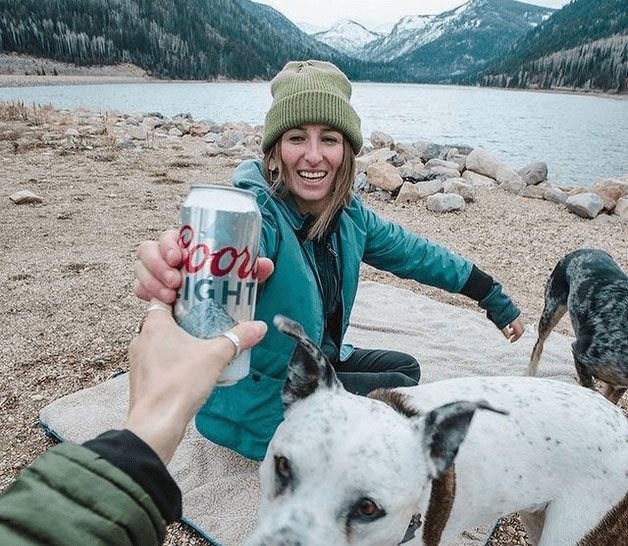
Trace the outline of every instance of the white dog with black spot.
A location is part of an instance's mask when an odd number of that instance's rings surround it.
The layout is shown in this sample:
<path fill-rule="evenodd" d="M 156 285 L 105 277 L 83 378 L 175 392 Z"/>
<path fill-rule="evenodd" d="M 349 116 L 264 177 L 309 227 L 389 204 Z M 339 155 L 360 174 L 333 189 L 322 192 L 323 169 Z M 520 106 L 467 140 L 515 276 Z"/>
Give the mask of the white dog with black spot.
<path fill-rule="evenodd" d="M 373 393 L 369 398 L 353 395 L 344 390 L 322 352 L 296 323 L 284 317 L 275 317 L 276 327 L 298 340 L 283 393 L 286 416 L 273 437 L 260 470 L 263 497 L 256 529 L 246 543 L 250 546 L 393 546 L 400 544 L 432 546 L 447 545 L 464 530 L 514 512 L 519 512 L 532 542 L 541 546 L 616 546 L 628 544 L 628 420 L 622 411 L 591 390 L 547 379 L 524 377 L 470 377 Z"/>

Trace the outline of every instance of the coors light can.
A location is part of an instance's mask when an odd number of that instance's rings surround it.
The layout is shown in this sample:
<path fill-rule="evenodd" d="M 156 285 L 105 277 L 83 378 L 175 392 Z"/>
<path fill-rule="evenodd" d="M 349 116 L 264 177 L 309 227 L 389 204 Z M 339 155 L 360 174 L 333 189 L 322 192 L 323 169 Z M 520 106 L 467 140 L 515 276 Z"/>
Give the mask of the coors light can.
<path fill-rule="evenodd" d="M 216 337 L 242 321 L 253 320 L 257 288 L 257 276 L 256 259 L 258 254 L 261 225 L 261 215 L 253 193 L 231 187 L 207 185 L 193 185 L 189 194 L 181 207 L 180 220 L 179 245 L 188 252 L 183 265 L 184 277 L 174 308 L 174 316 L 181 327 L 194 336 L 205 339 Z M 250 349 L 243 352 L 232 361 L 219 377 L 218 386 L 232 385 L 248 375 L 250 367 Z"/>

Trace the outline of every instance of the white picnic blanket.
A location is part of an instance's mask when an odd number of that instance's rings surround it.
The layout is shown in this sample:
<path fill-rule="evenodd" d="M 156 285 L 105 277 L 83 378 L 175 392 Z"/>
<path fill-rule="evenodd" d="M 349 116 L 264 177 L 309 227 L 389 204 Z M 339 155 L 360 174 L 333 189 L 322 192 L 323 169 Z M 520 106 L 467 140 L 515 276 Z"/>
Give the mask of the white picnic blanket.
<path fill-rule="evenodd" d="M 409 291 L 373 282 L 360 283 L 347 340 L 358 347 L 392 349 L 413 354 L 421 364 L 423 382 L 473 375 L 522 375 L 536 340 L 536 333 L 528 330 L 516 344 L 510 344 L 483 314 L 440 303 Z M 169 469 L 183 492 L 183 519 L 204 535 L 211 544 L 229 546 L 239 545 L 254 527 L 260 494 L 257 471 L 258 463 L 248 460 L 229 450 L 216 446 L 199 435 L 191 424 L 182 444 L 169 465 Z M 40 413 L 40 422 L 65 441 L 83 442 L 108 429 L 122 427 L 126 413 L 128 400 L 128 380 L 126 373 L 92 388 L 85 389 L 62 398 L 43 408 Z M 571 338 L 553 332 L 545 344 L 540 369 L 541 376 L 573 381 L 575 374 L 570 348 Z M 470 530 L 455 542 L 455 546 L 479 546 L 485 543 L 491 527 L 491 521 L 484 526 Z"/>

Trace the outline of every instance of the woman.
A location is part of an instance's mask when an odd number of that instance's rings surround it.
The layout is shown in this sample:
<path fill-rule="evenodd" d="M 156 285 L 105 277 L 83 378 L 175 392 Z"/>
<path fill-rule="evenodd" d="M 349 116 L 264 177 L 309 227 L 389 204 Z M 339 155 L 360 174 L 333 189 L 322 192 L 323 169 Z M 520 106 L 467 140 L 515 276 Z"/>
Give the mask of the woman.
<path fill-rule="evenodd" d="M 413 356 L 391 351 L 357 349 L 342 343 L 357 290 L 361 262 L 403 277 L 474 298 L 511 342 L 519 338 L 523 331 L 517 307 L 494 280 L 463 257 L 379 217 L 352 194 L 356 155 L 362 147 L 360 120 L 350 104 L 351 83 L 335 65 L 315 60 L 288 63 L 271 83 L 273 102 L 266 117 L 262 145 L 264 161 L 245 160 L 233 173 L 233 185 L 254 192 L 263 217 L 260 254 L 274 261 L 275 271 L 259 290 L 255 317 L 269 323 L 278 312 L 301 323 L 310 337 L 320 343 L 348 391 L 364 395 L 375 388 L 416 385 L 420 376 L 420 368 Z M 272 328 L 262 342 L 252 350 L 250 375 L 232 387 L 217 389 L 195 418 L 198 430 L 208 438 L 253 459 L 263 459 L 268 442 L 284 415 L 280 394 L 293 344 Z M 144 242 L 139 250 L 137 295 L 144 299 L 156 298 L 172 303 L 182 275 L 175 269 L 184 257 L 176 242 L 176 231 L 164 234 L 159 242 Z"/>

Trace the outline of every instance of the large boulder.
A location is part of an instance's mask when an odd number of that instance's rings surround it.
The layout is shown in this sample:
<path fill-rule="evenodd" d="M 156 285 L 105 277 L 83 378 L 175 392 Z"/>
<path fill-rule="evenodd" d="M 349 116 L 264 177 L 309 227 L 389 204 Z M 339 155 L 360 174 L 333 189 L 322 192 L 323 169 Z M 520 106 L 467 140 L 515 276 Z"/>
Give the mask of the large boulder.
<path fill-rule="evenodd" d="M 410 182 L 404 182 L 395 201 L 397 203 L 409 203 L 418 201 L 421 197 L 419 190 L 417 187 L 417 185 Z"/>
<path fill-rule="evenodd" d="M 467 169 L 491 178 L 495 179 L 502 188 L 514 193 L 519 193 L 525 187 L 525 183 L 519 174 L 505 163 L 501 161 L 487 151 L 481 148 L 476 148 L 467 156 L 466 163 Z"/>
<path fill-rule="evenodd" d="M 542 162 L 534 162 L 517 171 L 527 186 L 536 185 L 547 180 L 548 169 L 546 163 Z"/>
<path fill-rule="evenodd" d="M 595 193 L 591 192 L 586 192 L 570 196 L 566 201 L 566 205 L 569 211 L 574 213 L 584 218 L 595 218 L 600 212 L 603 209 L 604 203 L 601 197 Z"/>
<path fill-rule="evenodd" d="M 451 178 L 443 182 L 443 189 L 444 193 L 454 193 L 459 195 L 463 197 L 466 202 L 474 202 L 476 197 L 475 192 L 473 185 L 468 183 L 462 178 Z"/>
<path fill-rule="evenodd" d="M 558 187 L 548 186 L 544 192 L 544 196 L 545 200 L 559 204 L 565 204 L 568 198 L 568 195 Z"/>
<path fill-rule="evenodd" d="M 494 188 L 497 186 L 497 182 L 494 179 L 469 170 L 465 170 L 461 176 L 465 181 L 477 187 L 478 186 L 489 188 Z"/>
<path fill-rule="evenodd" d="M 371 165 L 367 168 L 367 179 L 371 185 L 377 188 L 393 193 L 401 187 L 404 181 L 399 174 L 397 168 L 386 162 L 378 162 Z"/>

